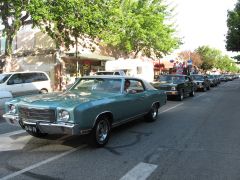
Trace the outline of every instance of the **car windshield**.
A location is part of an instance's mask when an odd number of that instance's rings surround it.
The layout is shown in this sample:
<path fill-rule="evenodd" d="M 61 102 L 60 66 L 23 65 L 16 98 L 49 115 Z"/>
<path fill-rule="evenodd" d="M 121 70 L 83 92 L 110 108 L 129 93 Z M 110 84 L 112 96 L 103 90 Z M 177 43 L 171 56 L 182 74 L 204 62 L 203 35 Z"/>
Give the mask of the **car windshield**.
<path fill-rule="evenodd" d="M 169 75 L 171 76 L 161 76 L 160 78 L 160 82 L 165 83 L 179 83 L 184 82 L 185 78 L 184 76 L 175 76 Z"/>
<path fill-rule="evenodd" d="M 208 78 L 210 79 L 214 79 L 216 78 L 212 75 L 208 75 Z"/>
<path fill-rule="evenodd" d="M 194 75 L 192 76 L 191 76 L 193 80 L 203 81 L 204 79 L 204 77 L 200 75 Z"/>
<path fill-rule="evenodd" d="M 80 79 L 74 86 L 69 89 L 69 91 L 75 91 L 91 93 L 94 92 L 99 92 L 116 93 L 120 93 L 121 91 L 121 79 L 100 78 L 99 78 L 82 78 L 84 79 Z"/>
<path fill-rule="evenodd" d="M 11 74 L 0 74 L 0 84 L 3 83 L 9 78 Z"/>

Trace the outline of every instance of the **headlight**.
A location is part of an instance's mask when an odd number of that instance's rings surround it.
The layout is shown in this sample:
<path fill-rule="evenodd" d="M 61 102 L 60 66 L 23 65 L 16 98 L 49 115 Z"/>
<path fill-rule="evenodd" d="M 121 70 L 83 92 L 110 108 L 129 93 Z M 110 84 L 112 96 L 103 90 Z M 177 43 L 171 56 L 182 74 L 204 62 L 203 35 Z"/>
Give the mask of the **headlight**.
<path fill-rule="evenodd" d="M 16 113 L 16 106 L 12 104 L 9 104 L 8 107 L 9 113 L 14 114 Z"/>
<path fill-rule="evenodd" d="M 59 113 L 59 120 L 66 122 L 70 119 L 70 115 L 68 111 L 64 110 L 60 110 Z"/>
<path fill-rule="evenodd" d="M 171 87 L 172 92 L 173 91 L 176 91 L 176 87 Z"/>

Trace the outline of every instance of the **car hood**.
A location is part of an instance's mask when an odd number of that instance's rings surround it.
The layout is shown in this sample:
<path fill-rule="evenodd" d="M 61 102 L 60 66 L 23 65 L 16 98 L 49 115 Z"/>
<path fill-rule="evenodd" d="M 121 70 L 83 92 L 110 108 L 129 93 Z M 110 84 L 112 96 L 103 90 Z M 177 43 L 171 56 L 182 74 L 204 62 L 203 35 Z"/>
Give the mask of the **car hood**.
<path fill-rule="evenodd" d="M 22 97 L 18 100 L 20 104 L 25 105 L 41 106 L 56 107 L 73 107 L 80 104 L 95 100 L 103 99 L 114 96 L 112 94 L 102 93 L 97 93 L 91 94 L 93 93 L 88 93 L 80 92 L 82 93 L 70 92 L 65 92 L 61 93 L 54 93 L 41 95 L 29 96 Z"/>
<path fill-rule="evenodd" d="M 160 87 L 174 87 L 178 85 L 179 84 L 173 83 L 163 83 L 159 82 L 159 83 L 154 84 Z"/>

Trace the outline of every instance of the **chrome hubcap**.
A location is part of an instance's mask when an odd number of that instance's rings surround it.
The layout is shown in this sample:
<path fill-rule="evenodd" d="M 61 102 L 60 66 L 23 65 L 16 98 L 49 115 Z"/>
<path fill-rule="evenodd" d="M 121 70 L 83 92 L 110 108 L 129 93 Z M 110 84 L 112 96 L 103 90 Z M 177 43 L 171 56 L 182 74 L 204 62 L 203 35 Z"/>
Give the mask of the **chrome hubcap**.
<path fill-rule="evenodd" d="M 96 131 L 96 136 L 97 140 L 99 143 L 103 143 L 106 139 L 108 135 L 109 130 L 108 123 L 107 121 L 103 120 L 101 120 L 98 124 Z"/>
<path fill-rule="evenodd" d="M 158 111 L 156 106 L 154 106 L 152 112 L 152 117 L 154 118 L 158 117 L 157 116 Z"/>

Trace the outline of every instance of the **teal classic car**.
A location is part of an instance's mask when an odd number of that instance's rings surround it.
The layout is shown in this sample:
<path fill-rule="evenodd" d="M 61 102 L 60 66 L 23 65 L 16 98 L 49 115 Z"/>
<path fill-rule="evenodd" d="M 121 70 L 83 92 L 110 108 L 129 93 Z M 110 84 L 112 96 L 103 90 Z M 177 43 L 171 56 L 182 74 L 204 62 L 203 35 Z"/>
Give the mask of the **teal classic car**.
<path fill-rule="evenodd" d="M 158 109 L 166 103 L 166 95 L 164 91 L 157 90 L 148 83 L 138 78 L 122 76 L 87 76 L 77 80 L 67 91 L 59 93 L 44 94 L 32 96 L 19 97 L 5 103 L 5 109 L 6 113 L 3 116 L 8 123 L 20 125 L 24 129 L 31 135 L 38 137 L 50 134 L 65 134 L 76 135 L 89 134 L 91 144 L 100 147 L 105 145 L 108 141 L 111 129 L 122 124 L 137 118 L 144 116 L 147 121 L 155 121 L 158 116 Z"/>

